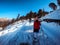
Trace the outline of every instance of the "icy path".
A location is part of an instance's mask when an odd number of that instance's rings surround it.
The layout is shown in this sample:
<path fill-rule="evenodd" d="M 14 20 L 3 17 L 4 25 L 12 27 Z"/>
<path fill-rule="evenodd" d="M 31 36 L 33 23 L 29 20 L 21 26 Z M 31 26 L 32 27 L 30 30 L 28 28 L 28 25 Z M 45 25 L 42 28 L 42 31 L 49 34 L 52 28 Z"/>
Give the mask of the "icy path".
<path fill-rule="evenodd" d="M 2 33 L 2 35 L 4 36 L 0 36 L 0 45 L 11 45 L 9 44 L 10 42 L 11 41 L 12 41 L 12 45 L 16 45 L 15 44 L 14 41 L 15 43 L 15 40 L 19 39 L 17 37 L 18 33 L 22 27 L 27 23 L 25 22 L 23 23 L 16 24 L 12 26 L 13 29 L 10 28 L 10 30 L 6 30 L 1 32 L 0 33 Z M 5 33 L 6 33 L 7 34 L 5 34 Z M 20 35 L 19 34 L 19 36 L 20 36 Z M 3 35 L 3 34 L 4 34 L 4 35 Z M 13 44 L 13 43 L 14 43 L 14 44 Z"/>
<path fill-rule="evenodd" d="M 10 27 L 9 27 L 10 29 L 7 28 L 7 30 L 4 30 L 4 31 L 0 32 L 0 45 L 20 45 L 21 43 L 29 43 L 30 45 L 32 45 L 32 42 L 33 42 L 33 35 L 32 34 L 33 34 L 33 22 L 30 23 L 28 21 L 25 21 L 25 22 L 18 22 L 18 23 L 16 23 Z M 49 27 L 49 23 L 46 23 L 46 22 L 42 22 L 42 26 L 41 26 L 41 29 L 38 35 L 40 36 L 36 38 L 39 38 L 39 41 L 41 45 L 56 45 L 56 43 L 58 43 L 57 45 L 59 45 L 59 42 L 57 42 L 59 38 L 58 37 L 60 36 L 58 34 L 59 34 L 59 31 L 56 31 L 57 28 L 55 29 L 55 28 L 53 28 L 53 26 L 50 24 L 51 27 Z M 51 29 L 53 29 L 52 31 Z M 55 39 L 57 39 L 55 40 Z M 59 29 L 59 28 L 58 29 Z M 57 40 L 57 41 L 56 41 Z"/>

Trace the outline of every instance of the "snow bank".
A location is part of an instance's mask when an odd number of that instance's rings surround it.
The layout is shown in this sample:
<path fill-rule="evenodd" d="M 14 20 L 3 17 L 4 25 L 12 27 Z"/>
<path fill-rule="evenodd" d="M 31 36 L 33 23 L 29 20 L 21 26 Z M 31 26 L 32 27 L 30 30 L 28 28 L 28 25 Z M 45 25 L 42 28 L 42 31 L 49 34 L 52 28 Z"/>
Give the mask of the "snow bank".
<path fill-rule="evenodd" d="M 16 32 L 15 31 L 23 26 L 24 22 L 18 21 L 19 22 L 15 22 L 15 23 L 8 26 L 2 31 L 0 31 L 0 36 L 4 36 L 4 35 L 12 32 Z"/>
<path fill-rule="evenodd" d="M 56 19 L 60 20 L 60 9 L 58 9 L 56 10 L 51 13 L 50 13 L 47 15 L 41 18 L 42 19 Z"/>
<path fill-rule="evenodd" d="M 45 22 L 42 22 L 42 26 L 41 24 L 42 30 L 44 30 L 45 33 L 53 40 L 55 41 L 53 42 L 57 42 L 55 43 L 60 44 L 59 41 L 60 43 L 60 26 L 53 22 L 49 23 Z"/>

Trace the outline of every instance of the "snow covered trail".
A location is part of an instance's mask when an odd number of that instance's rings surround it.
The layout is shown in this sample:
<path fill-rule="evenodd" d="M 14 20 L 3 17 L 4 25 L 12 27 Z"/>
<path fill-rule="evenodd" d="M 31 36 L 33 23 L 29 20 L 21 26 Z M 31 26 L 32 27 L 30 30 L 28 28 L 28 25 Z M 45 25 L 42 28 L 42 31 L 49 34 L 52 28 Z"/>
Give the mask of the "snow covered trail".
<path fill-rule="evenodd" d="M 5 30 L 3 31 L 4 33 L 3 34 L 1 34 L 1 36 L 0 36 L 0 45 L 19 45 L 20 44 L 20 42 L 24 42 L 25 43 L 25 42 L 28 42 L 29 41 L 27 36 L 29 36 L 29 34 L 31 34 L 33 30 L 32 29 L 33 29 L 33 23 L 32 22 L 30 23 L 28 21 L 22 22 L 22 24 L 21 23 L 18 23 L 18 24 L 14 24 L 14 26 L 12 25 L 12 27 L 13 29 L 12 30 Z M 4 34 L 5 33 L 5 31 L 7 31 L 7 33 L 6 34 Z M 11 28 L 10 28 L 11 29 Z M 0 32 L 1 33 L 1 32 Z M 4 34 L 4 35 L 3 34 Z M 2 35 L 3 35 L 3 36 Z M 27 40 L 27 41 L 26 41 Z M 31 40 L 30 41 L 31 41 Z"/>
<path fill-rule="evenodd" d="M 21 43 L 29 43 L 30 45 L 32 45 L 32 41 L 33 41 L 33 21 L 30 23 L 28 21 L 24 21 L 24 22 L 16 22 L 16 23 L 14 23 L 14 25 L 12 25 L 9 29 L 7 28 L 7 30 L 4 30 L 4 31 L 0 32 L 0 45 L 20 45 Z M 54 45 L 59 42 L 56 42 L 56 40 L 58 41 L 59 38 L 59 35 L 58 35 L 60 31 L 57 31 L 57 28 L 55 29 L 54 27 L 56 27 L 56 25 L 55 26 L 53 26 L 55 24 L 53 23 L 53 25 L 51 25 L 51 23 L 43 22 L 41 23 L 42 25 L 41 26 L 40 32 L 38 33 L 39 37 L 36 38 L 39 38 L 40 45 Z M 5 32 L 7 32 L 5 33 Z M 57 39 L 55 40 L 55 39 Z M 50 25 L 50 26 L 49 26 Z M 51 27 L 50 27 L 51 26 Z M 58 28 L 59 29 L 59 28 Z M 53 29 L 53 30 L 52 30 Z M 3 32 L 4 32 L 4 33 Z M 55 43 L 56 42 L 56 43 Z M 58 44 L 57 45 L 58 45 Z"/>
<path fill-rule="evenodd" d="M 19 27 L 18 24 L 15 24 L 16 25 L 14 29 L 15 31 L 11 30 L 8 31 L 9 33 L 6 34 L 0 37 L 0 45 L 8 45 L 9 42 L 10 40 L 13 39 L 13 38 L 15 39 L 16 38 L 16 35 L 20 30 L 22 28 L 26 22 L 23 23 Z M 5 33 L 5 31 L 4 32 Z M 13 28 L 13 27 L 12 27 Z M 15 38 L 14 38 L 15 37 Z"/>

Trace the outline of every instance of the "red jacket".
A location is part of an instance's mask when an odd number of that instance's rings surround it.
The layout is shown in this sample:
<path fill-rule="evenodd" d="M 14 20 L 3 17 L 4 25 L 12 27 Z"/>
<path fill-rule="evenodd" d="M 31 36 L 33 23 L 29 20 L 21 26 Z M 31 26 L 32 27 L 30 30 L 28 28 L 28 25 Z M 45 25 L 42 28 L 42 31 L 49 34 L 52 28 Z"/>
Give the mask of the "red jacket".
<path fill-rule="evenodd" d="M 40 23 L 41 25 L 40 21 L 36 20 L 35 22 L 34 20 L 34 29 L 40 29 Z"/>

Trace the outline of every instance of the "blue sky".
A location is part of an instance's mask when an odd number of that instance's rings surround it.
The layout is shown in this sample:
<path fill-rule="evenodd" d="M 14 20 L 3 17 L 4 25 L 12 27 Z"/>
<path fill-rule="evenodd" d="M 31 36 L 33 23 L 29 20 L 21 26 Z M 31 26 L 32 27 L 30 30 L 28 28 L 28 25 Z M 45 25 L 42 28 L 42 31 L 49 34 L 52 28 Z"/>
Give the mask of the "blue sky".
<path fill-rule="evenodd" d="M 34 12 L 36 12 L 40 9 L 44 9 L 46 11 L 51 11 L 51 7 L 50 9 L 49 6 L 48 6 L 50 2 L 53 2 L 57 4 L 56 0 L 0 0 L 0 18 L 5 18 L 3 17 L 12 18 L 17 18 L 15 17 L 19 14 L 18 13 L 22 16 L 23 15 L 25 15 L 32 10 Z"/>

